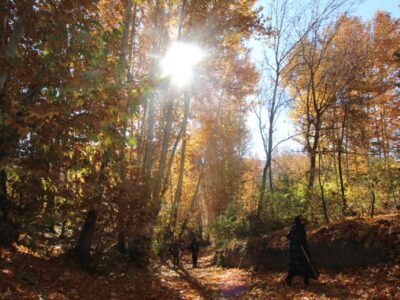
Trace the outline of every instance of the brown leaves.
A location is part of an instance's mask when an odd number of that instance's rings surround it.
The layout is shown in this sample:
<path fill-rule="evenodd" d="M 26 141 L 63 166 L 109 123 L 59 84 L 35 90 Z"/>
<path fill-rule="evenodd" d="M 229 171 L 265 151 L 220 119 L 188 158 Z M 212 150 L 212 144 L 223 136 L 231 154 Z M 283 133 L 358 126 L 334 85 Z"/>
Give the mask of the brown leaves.
<path fill-rule="evenodd" d="M 31 255 L 29 249 L 18 246 L 16 250 L 8 251 L 1 249 L 2 262 L 0 276 L 0 299 L 40 299 L 40 297 L 48 299 L 83 299 L 88 296 L 98 299 L 229 299 L 398 299 L 400 295 L 400 288 L 397 283 L 400 279 L 400 264 L 380 265 L 368 268 L 347 269 L 339 272 L 323 270 L 319 281 L 311 281 L 310 286 L 305 287 L 300 277 L 295 277 L 292 288 L 285 286 L 283 282 L 286 272 L 272 272 L 256 273 L 236 268 L 228 269 L 212 266 L 213 253 L 212 249 L 206 252 L 204 250 L 200 253 L 199 268 L 192 269 L 189 256 L 185 256 L 181 267 L 175 269 L 165 265 L 145 271 L 136 270 L 124 264 L 117 265 L 114 271 L 107 275 L 89 274 L 80 270 L 61 260 L 46 260 L 42 257 L 35 257 Z"/>

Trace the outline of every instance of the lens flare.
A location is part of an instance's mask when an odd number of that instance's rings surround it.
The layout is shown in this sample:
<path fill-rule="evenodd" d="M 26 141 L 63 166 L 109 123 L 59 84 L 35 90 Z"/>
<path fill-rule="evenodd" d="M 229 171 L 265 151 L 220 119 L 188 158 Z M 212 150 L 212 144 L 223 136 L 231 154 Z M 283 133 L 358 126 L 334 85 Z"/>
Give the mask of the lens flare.
<path fill-rule="evenodd" d="M 191 44 L 183 43 L 174 43 L 169 49 L 164 57 L 161 62 L 162 70 L 164 76 L 171 76 L 173 83 L 179 86 L 183 86 L 189 83 L 193 76 L 193 67 L 202 60 L 204 55 L 200 48 L 195 45 Z"/>

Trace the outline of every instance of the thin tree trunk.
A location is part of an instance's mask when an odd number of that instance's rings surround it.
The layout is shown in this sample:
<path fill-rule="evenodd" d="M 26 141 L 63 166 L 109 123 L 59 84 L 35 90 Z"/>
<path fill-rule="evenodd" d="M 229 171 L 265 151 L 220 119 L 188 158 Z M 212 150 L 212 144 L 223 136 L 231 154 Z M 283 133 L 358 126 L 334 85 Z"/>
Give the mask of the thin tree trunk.
<path fill-rule="evenodd" d="M 277 66 L 275 74 L 274 86 L 273 95 L 270 111 L 269 126 L 268 140 L 267 163 L 269 167 L 269 186 L 271 193 L 273 190 L 272 166 L 272 162 L 273 140 L 273 132 L 275 120 L 275 116 L 277 108 L 276 108 L 278 88 L 280 79 L 280 64 L 278 60 L 277 53 L 275 53 L 275 58 Z"/>
<path fill-rule="evenodd" d="M 342 202 L 342 216 L 345 216 L 345 213 L 347 206 L 345 194 L 345 190 L 343 177 L 342 164 L 342 152 L 339 148 L 338 153 L 338 168 L 340 185 Z"/>
<path fill-rule="evenodd" d="M 126 80 L 127 70 L 128 65 L 127 62 L 129 39 L 129 35 L 132 19 L 132 11 L 133 1 L 131 0 L 125 0 L 125 8 L 123 22 L 123 26 L 121 42 L 120 53 L 119 58 L 119 62 L 121 70 L 120 75 L 121 81 L 125 81 Z"/>
<path fill-rule="evenodd" d="M 179 238 L 183 233 L 183 232 L 186 227 L 188 221 L 191 216 L 196 200 L 197 199 L 203 177 L 206 164 L 206 160 L 205 160 L 202 165 L 202 166 L 196 185 L 195 193 L 193 195 L 190 204 L 187 215 L 182 223 L 181 228 L 179 234 Z"/>
<path fill-rule="evenodd" d="M 137 3 L 136 0 L 133 9 L 133 15 L 131 23 L 132 24 L 130 42 L 131 40 L 131 47 L 129 57 L 129 66 L 128 77 L 128 81 L 130 81 L 133 79 L 134 67 L 134 55 L 135 47 L 136 31 L 136 27 L 137 7 Z"/>
<path fill-rule="evenodd" d="M 23 21 L 24 17 L 23 16 L 19 16 L 14 25 L 14 29 L 8 42 L 5 46 L 4 49 L 1 49 L 3 53 L 1 53 L 7 61 L 11 62 L 11 61 L 16 55 L 18 46 L 20 41 L 24 34 L 24 26 Z M 5 83 L 8 77 L 8 73 L 6 72 L 4 68 L 1 68 L 0 75 L 0 94 L 2 94 Z M 8 19 L 6 18 L 6 16 L 4 20 Z"/>
<path fill-rule="evenodd" d="M 153 206 L 154 212 L 153 210 L 154 215 L 158 215 L 158 213 L 161 208 L 161 201 L 160 196 L 162 180 L 164 177 L 164 172 L 166 161 L 168 151 L 168 147 L 170 139 L 170 135 L 172 127 L 173 109 L 173 100 L 169 100 L 166 115 L 166 122 L 164 128 L 163 135 L 161 152 L 159 162 L 158 172 L 155 180 L 155 184 L 153 192 Z"/>
<path fill-rule="evenodd" d="M 121 254 L 125 254 L 127 252 L 125 239 L 125 235 L 124 231 L 120 231 L 118 234 L 118 250 Z"/>
<path fill-rule="evenodd" d="M 5 170 L 1 168 L 0 173 L 0 221 L 4 221 L 8 220 L 9 209 L 9 205 L 8 201 L 6 184 L 7 180 L 7 176 Z"/>
<path fill-rule="evenodd" d="M 325 180 L 322 181 L 321 178 L 321 155 L 322 157 L 321 153 L 318 162 L 318 179 L 321 195 L 322 205 L 324 217 L 325 223 L 329 223 L 326 201 L 324 191 L 324 186 Z"/>
<path fill-rule="evenodd" d="M 155 112 L 155 96 L 153 92 L 148 98 L 148 102 L 147 107 L 148 109 L 146 142 L 142 172 L 142 176 L 144 179 L 144 197 L 149 200 L 151 193 L 151 173 L 153 162 L 153 144 L 154 134 Z M 155 10 L 153 16 L 153 35 L 158 37 L 153 43 L 152 49 L 154 53 L 159 53 L 159 46 L 161 43 L 160 25 L 159 16 L 161 8 L 160 0 L 156 0 L 155 6 Z"/>
<path fill-rule="evenodd" d="M 257 212 L 257 216 L 260 217 L 262 212 L 262 210 L 263 212 L 265 207 L 264 202 L 264 197 L 266 185 L 267 174 L 269 167 L 270 166 L 266 163 L 264 166 L 263 171 L 262 178 L 261 182 L 260 195 L 258 203 Z"/>
<path fill-rule="evenodd" d="M 125 5 L 125 9 L 123 23 L 123 27 L 120 50 L 119 63 L 121 69 L 119 75 L 121 85 L 128 80 L 130 72 L 128 68 L 128 63 L 127 58 L 129 54 L 129 60 L 133 59 L 133 54 L 132 49 L 128 50 L 129 44 L 129 40 L 130 32 L 135 30 L 134 24 L 132 28 L 132 25 L 134 16 L 132 14 L 133 0 L 126 0 Z M 121 193 L 118 198 L 118 212 L 117 225 L 119 229 L 118 238 L 118 248 L 120 253 L 126 253 L 124 236 L 125 222 L 125 218 L 127 206 L 123 199 L 123 195 Z M 128 124 L 128 120 L 123 120 L 121 126 L 122 138 L 120 143 L 117 144 L 120 148 L 119 163 L 118 169 L 119 169 L 119 182 L 122 186 L 126 181 L 126 167 L 125 160 L 126 136 Z M 124 109 L 128 111 L 128 102 Z"/>
<path fill-rule="evenodd" d="M 172 149 L 171 154 L 168 161 L 167 166 L 166 173 L 166 177 L 164 181 L 162 190 L 161 191 L 161 196 L 164 196 L 166 191 L 167 191 L 168 184 L 170 180 L 172 166 L 176 151 L 183 134 L 183 127 L 181 127 L 181 129 L 179 132 Z"/>
<path fill-rule="evenodd" d="M 347 203 L 345 195 L 345 189 L 343 177 L 342 162 L 342 150 L 345 132 L 346 121 L 347 115 L 347 105 L 345 105 L 344 110 L 344 114 L 343 118 L 341 131 L 338 148 L 338 166 L 340 185 L 341 190 L 342 206 L 342 215 L 344 218 L 347 207 Z"/>
<path fill-rule="evenodd" d="M 371 204 L 370 217 L 374 217 L 375 209 L 375 204 L 376 198 L 375 193 L 373 189 L 371 189 Z"/>
<path fill-rule="evenodd" d="M 185 92 L 184 99 L 184 117 L 182 126 L 183 130 L 182 135 L 183 138 L 182 143 L 181 156 L 179 173 L 177 187 L 174 200 L 172 212 L 172 218 L 170 224 L 170 228 L 175 228 L 177 220 L 178 213 L 181 197 L 183 182 L 184 173 L 184 169 L 186 153 L 186 146 L 187 140 L 186 136 L 188 117 L 189 117 L 190 103 L 190 98 Z"/>

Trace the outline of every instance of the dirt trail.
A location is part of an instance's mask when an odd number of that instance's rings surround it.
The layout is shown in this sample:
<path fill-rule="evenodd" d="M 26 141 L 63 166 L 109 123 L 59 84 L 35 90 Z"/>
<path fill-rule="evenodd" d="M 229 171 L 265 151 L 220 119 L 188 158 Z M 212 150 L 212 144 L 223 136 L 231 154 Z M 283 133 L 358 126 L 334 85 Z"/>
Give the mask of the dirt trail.
<path fill-rule="evenodd" d="M 241 269 L 226 269 L 218 267 L 212 265 L 213 251 L 207 250 L 200 254 L 197 268 L 193 268 L 191 264 L 191 260 L 188 255 L 184 255 L 180 267 L 173 267 L 170 263 L 161 267 L 158 274 L 160 281 L 170 289 L 176 290 L 181 295 L 181 299 L 215 299 L 240 298 L 244 296 L 252 284 L 252 279 L 251 272 Z"/>
<path fill-rule="evenodd" d="M 319 281 L 312 281 L 310 286 L 304 287 L 301 278 L 295 278 L 292 287 L 287 287 L 281 282 L 286 273 L 278 272 L 272 272 L 258 273 L 236 268 L 229 269 L 212 266 L 213 252 L 209 249 L 200 254 L 199 268 L 192 268 L 189 255 L 185 255 L 180 267 L 176 268 L 170 264 L 162 266 L 157 273 L 159 280 L 164 287 L 172 291 L 182 299 L 286 299 L 400 299 L 400 287 L 395 283 L 400 277 L 400 268 L 399 264 L 391 265 L 383 265 L 372 268 L 345 270 L 341 272 L 328 272 L 323 270 Z"/>

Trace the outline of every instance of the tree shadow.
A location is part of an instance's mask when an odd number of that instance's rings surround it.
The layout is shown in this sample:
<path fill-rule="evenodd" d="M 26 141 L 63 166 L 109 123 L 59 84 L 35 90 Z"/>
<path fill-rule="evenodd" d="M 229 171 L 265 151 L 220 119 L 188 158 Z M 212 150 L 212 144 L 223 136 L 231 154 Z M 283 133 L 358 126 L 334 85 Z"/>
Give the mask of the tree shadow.
<path fill-rule="evenodd" d="M 180 275 L 182 279 L 189 283 L 190 287 L 198 292 L 203 298 L 207 300 L 210 300 L 215 299 L 209 294 L 215 292 L 213 291 L 202 284 L 192 276 L 188 273 L 188 271 L 182 266 L 180 266 L 174 270 Z"/>

